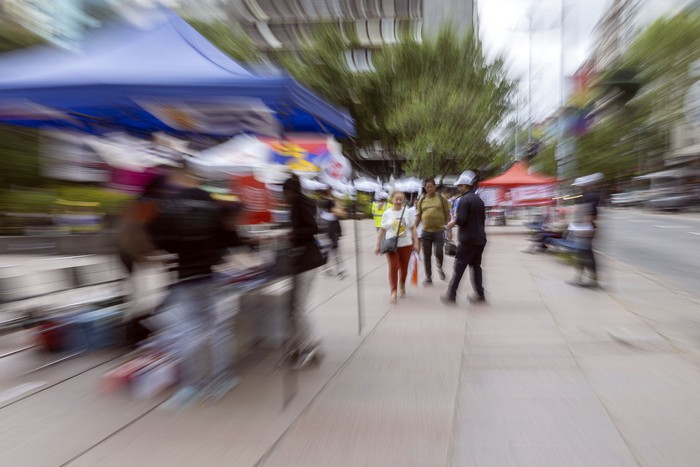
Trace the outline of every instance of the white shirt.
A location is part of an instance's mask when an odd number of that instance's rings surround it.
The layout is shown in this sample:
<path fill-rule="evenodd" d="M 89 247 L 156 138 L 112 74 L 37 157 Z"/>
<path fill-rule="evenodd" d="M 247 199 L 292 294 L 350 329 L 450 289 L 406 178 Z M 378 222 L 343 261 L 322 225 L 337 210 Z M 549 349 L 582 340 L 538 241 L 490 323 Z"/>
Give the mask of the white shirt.
<path fill-rule="evenodd" d="M 415 226 L 416 217 L 411 211 L 411 210 L 407 208 L 404 213 L 400 231 L 398 234 L 398 238 L 397 247 L 402 247 L 411 246 L 413 242 L 411 231 Z M 397 237 L 397 231 L 401 217 L 403 208 L 397 211 L 392 209 L 389 209 L 384 212 L 382 218 L 381 226 L 386 232 L 385 237 L 386 239 Z"/>

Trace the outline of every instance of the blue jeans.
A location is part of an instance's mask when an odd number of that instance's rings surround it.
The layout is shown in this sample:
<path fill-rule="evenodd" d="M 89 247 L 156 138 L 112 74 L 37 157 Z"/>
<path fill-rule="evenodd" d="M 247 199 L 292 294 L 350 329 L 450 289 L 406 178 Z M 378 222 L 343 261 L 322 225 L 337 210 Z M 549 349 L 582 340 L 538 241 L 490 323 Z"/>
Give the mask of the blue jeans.
<path fill-rule="evenodd" d="M 166 301 L 167 305 L 164 312 L 169 314 L 172 325 L 172 336 L 175 340 L 175 351 L 181 364 L 182 387 L 192 386 L 201 388 L 217 378 L 231 376 L 234 362 L 234 351 L 231 318 L 220 318 L 217 312 L 215 287 L 209 278 L 188 282 L 184 282 L 174 285 Z M 209 370 L 205 372 L 202 364 L 205 344 L 209 352 Z"/>

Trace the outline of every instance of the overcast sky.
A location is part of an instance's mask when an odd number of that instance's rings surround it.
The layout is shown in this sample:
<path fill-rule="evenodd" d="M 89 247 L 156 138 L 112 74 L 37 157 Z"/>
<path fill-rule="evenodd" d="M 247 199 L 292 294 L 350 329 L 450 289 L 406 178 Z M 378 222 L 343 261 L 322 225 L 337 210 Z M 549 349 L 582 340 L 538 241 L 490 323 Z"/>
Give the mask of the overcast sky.
<path fill-rule="evenodd" d="M 523 110 L 520 118 L 526 121 L 528 114 L 527 110 L 529 49 L 528 18 L 529 11 L 533 14 L 532 54 L 532 111 L 534 121 L 541 120 L 555 111 L 559 104 L 561 32 L 560 26 L 562 0 L 478 0 L 480 27 L 480 34 L 489 55 L 494 56 L 500 53 L 510 66 L 510 74 L 512 78 L 521 80 L 520 85 Z M 593 29 L 612 0 L 564 0 L 565 5 L 564 38 L 564 76 L 570 76 L 589 55 L 593 41 Z M 689 0 L 643 0 L 638 22 L 645 24 L 662 15 L 671 13 L 686 4 Z"/>

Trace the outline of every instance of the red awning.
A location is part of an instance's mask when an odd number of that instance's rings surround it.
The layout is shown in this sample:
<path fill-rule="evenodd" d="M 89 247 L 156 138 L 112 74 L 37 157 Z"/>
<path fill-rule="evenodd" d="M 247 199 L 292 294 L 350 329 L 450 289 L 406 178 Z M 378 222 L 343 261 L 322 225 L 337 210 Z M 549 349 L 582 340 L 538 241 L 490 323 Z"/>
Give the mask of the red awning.
<path fill-rule="evenodd" d="M 479 182 L 479 187 L 502 187 L 506 188 L 522 186 L 541 185 L 554 185 L 557 181 L 555 177 L 550 177 L 533 173 L 534 174 L 528 174 L 528 168 L 524 163 L 516 162 L 510 169 L 501 175 L 490 179 Z"/>

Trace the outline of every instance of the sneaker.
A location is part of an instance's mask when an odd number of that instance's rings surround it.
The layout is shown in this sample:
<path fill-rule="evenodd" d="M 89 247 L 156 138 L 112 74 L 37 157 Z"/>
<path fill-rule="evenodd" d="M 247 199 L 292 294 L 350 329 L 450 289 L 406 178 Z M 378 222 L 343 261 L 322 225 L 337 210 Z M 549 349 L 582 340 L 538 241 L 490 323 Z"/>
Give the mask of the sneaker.
<path fill-rule="evenodd" d="M 195 387 L 191 386 L 187 386 L 179 390 L 159 407 L 165 410 L 184 410 L 196 402 L 202 395 L 202 391 Z"/>
<path fill-rule="evenodd" d="M 405 288 L 401 288 L 399 291 L 399 298 L 405 298 L 406 296 L 406 290 Z"/>
<path fill-rule="evenodd" d="M 446 279 L 446 276 L 441 266 L 437 270 L 439 278 L 443 281 L 447 280 Z"/>
<path fill-rule="evenodd" d="M 468 298 L 469 302 L 474 304 L 479 303 L 485 303 L 486 301 L 485 297 L 484 296 L 474 295 L 469 295 Z"/>
<path fill-rule="evenodd" d="M 315 359 L 320 357 L 321 348 L 319 344 L 315 344 L 306 347 L 300 351 L 292 367 L 293 369 L 298 370 L 303 368 Z"/>
<path fill-rule="evenodd" d="M 456 305 L 456 299 L 448 296 L 449 295 L 441 295 L 440 298 L 441 302 L 446 305 L 452 306 Z"/>
<path fill-rule="evenodd" d="M 427 278 L 423 281 L 423 285 L 426 286 L 430 286 L 434 283 L 433 282 L 431 278 Z"/>

